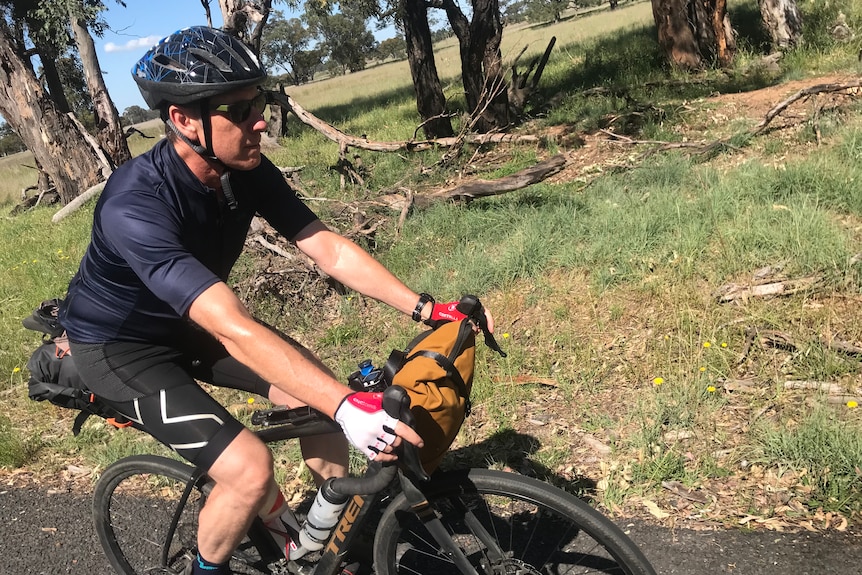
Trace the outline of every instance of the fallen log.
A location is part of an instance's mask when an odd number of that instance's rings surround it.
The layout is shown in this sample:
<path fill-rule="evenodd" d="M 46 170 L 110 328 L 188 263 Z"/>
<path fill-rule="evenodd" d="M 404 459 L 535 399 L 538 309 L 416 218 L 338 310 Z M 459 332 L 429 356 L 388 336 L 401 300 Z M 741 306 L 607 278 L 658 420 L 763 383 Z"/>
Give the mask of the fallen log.
<path fill-rule="evenodd" d="M 566 163 L 566 157 L 562 154 L 558 154 L 540 163 L 511 175 L 495 180 L 488 180 L 480 179 L 460 184 L 451 188 L 439 190 L 431 193 L 427 197 L 434 200 L 443 199 L 451 199 L 460 200 L 497 195 L 520 189 L 539 182 L 562 170 Z"/>

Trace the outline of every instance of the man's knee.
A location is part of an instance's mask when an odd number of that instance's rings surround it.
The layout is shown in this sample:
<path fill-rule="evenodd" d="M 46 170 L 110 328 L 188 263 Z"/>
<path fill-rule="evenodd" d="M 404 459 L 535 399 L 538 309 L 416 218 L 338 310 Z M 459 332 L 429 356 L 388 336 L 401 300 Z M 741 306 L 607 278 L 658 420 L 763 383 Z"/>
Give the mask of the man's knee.
<path fill-rule="evenodd" d="M 251 501 L 264 500 L 273 477 L 273 461 L 272 454 L 268 447 L 248 430 L 243 430 L 226 448 L 211 467 L 208 474 L 224 488 L 241 493 Z"/>

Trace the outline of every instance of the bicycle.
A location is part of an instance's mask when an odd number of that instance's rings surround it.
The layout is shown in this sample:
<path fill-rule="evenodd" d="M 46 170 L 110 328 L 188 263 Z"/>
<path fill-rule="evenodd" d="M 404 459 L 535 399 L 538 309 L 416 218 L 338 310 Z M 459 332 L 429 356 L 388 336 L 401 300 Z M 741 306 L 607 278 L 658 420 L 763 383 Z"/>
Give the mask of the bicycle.
<path fill-rule="evenodd" d="M 397 466 L 370 462 L 364 476 L 335 479 L 330 485 L 335 491 L 350 498 L 323 548 L 298 560 L 286 559 L 258 518 L 230 560 L 233 572 L 251 575 L 336 575 L 357 556 L 372 564 L 376 575 L 536 575 L 598 573 L 621 575 L 656 575 L 654 570 L 638 547 L 609 519 L 573 495 L 531 477 L 480 468 L 425 474 L 415 447 L 403 441 Z M 177 460 L 153 455 L 128 456 L 107 467 L 96 484 L 93 510 L 97 535 L 112 567 L 121 575 L 182 574 L 194 558 L 197 515 L 213 485 L 205 473 Z M 254 431 L 266 444 L 306 436 L 342 432 L 335 422 L 311 408 L 276 408 L 254 412 L 251 425 L 263 427 Z M 393 385 L 384 391 L 384 409 L 410 424 L 409 398 L 402 388 Z M 370 525 L 375 530 L 371 546 L 363 539 Z"/>

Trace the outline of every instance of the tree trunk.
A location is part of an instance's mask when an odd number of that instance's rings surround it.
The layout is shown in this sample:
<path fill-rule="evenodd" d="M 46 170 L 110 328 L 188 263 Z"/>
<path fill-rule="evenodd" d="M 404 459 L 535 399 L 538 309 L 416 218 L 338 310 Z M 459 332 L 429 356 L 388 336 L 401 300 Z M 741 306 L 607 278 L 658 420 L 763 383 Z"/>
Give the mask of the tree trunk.
<path fill-rule="evenodd" d="M 120 165 L 131 159 L 131 154 L 120 121 L 119 114 L 110 97 L 101 72 L 93 40 L 85 24 L 79 19 L 71 14 L 71 26 L 78 50 L 87 84 L 94 107 L 95 122 L 99 144 L 115 167 Z"/>
<path fill-rule="evenodd" d="M 81 190 L 88 188 L 103 179 L 100 164 L 92 148 L 68 117 L 58 112 L 52 100 L 48 98 L 22 53 L 13 42 L 5 23 L 0 20 L 0 114 L 16 132 L 33 155 L 36 162 L 51 181 L 62 201 L 66 203 L 78 195 Z"/>
<path fill-rule="evenodd" d="M 736 51 L 736 45 L 726 8 L 726 0 L 651 0 L 660 45 L 672 65 L 685 70 L 696 70 L 707 64 L 717 64 L 723 67 L 730 66 Z"/>
<path fill-rule="evenodd" d="M 468 21 L 457 3 L 452 0 L 444 0 L 440 5 L 446 12 L 451 27 L 459 42 L 462 78 L 467 108 L 475 123 L 474 130 L 483 133 L 506 128 L 510 124 L 507 87 L 503 74 L 500 46 L 502 35 L 502 24 L 498 0 L 474 0 L 472 21 Z"/>
<path fill-rule="evenodd" d="M 473 15 L 471 23 L 471 61 L 481 61 L 478 73 L 482 83 L 482 91 L 479 102 L 482 110 L 479 121 L 476 125 L 476 130 L 481 133 L 505 129 L 509 126 L 507 85 L 504 76 L 500 46 L 502 38 L 502 25 L 499 0 L 473 0 Z"/>
<path fill-rule="evenodd" d="M 42 69 L 44 76 L 44 80 L 51 98 L 55 103 L 59 113 L 68 113 L 71 109 L 64 91 L 56 65 L 57 55 L 48 51 L 43 46 L 39 51 L 39 57 L 42 64 Z"/>
<path fill-rule="evenodd" d="M 802 17 L 795 0 L 759 0 L 762 20 L 771 38 L 774 47 L 780 49 L 795 47 L 802 43 Z"/>
<path fill-rule="evenodd" d="M 260 54 L 260 45 L 263 31 L 271 11 L 272 0 L 263 0 L 259 2 L 249 2 L 245 0 L 218 0 L 224 24 L 223 29 L 227 32 L 238 37 L 251 47 L 255 54 Z"/>
<path fill-rule="evenodd" d="M 423 123 L 423 129 L 427 139 L 431 139 L 455 135 L 450 120 L 446 113 L 446 102 L 437 71 L 434 57 L 426 4 L 424 0 L 404 0 L 404 31 L 407 50 L 407 57 L 411 72 L 418 111 Z"/>

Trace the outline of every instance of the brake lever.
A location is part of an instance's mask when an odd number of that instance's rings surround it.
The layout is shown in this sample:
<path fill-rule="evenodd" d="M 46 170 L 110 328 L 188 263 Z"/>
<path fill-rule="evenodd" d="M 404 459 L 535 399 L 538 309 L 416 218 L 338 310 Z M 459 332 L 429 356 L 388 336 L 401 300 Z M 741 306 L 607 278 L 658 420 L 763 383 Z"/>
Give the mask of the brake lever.
<path fill-rule="evenodd" d="M 410 397 L 402 387 L 395 385 L 390 385 L 383 393 L 382 407 L 387 414 L 398 419 L 415 430 L 415 418 L 410 408 Z M 398 457 L 415 476 L 422 481 L 427 481 L 431 478 L 424 469 L 420 460 L 418 447 L 403 439 L 396 451 Z"/>
<path fill-rule="evenodd" d="M 469 294 L 463 296 L 456 306 L 457 310 L 467 316 L 469 320 L 479 327 L 483 334 L 485 343 L 490 349 L 499 353 L 503 358 L 508 356 L 501 348 L 493 335 L 489 329 L 487 317 L 485 314 L 484 308 L 477 296 Z"/>

